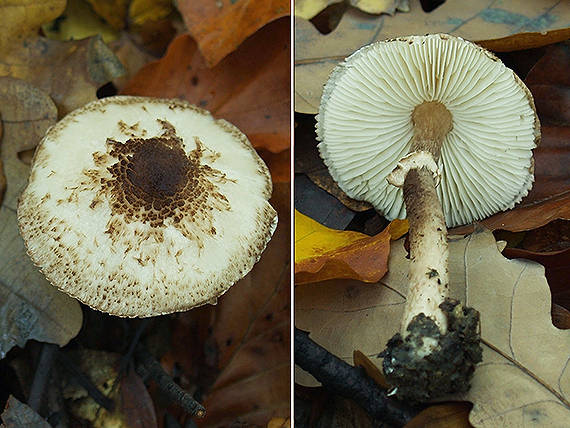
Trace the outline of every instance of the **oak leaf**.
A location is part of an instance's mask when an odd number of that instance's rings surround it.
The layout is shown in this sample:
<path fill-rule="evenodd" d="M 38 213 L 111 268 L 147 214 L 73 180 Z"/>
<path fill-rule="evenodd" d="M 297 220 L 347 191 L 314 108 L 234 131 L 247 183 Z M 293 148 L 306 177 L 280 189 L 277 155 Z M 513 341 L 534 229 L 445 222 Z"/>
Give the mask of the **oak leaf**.
<path fill-rule="evenodd" d="M 178 0 L 177 6 L 192 37 L 197 41 L 200 50 L 206 61 L 207 66 L 212 67 L 219 63 L 223 58 L 232 52 L 246 39 L 267 24 L 281 17 L 289 15 L 290 11 L 290 0 L 243 1 L 227 0 L 210 1 Z"/>
<path fill-rule="evenodd" d="M 444 33 L 453 34 L 469 40 L 476 41 L 485 46 L 496 51 L 507 51 L 542 46 L 567 39 L 570 35 L 570 3 L 556 0 L 546 0 L 538 3 L 532 0 L 504 0 L 500 4 L 494 5 L 478 1 L 468 3 L 448 1 L 430 13 L 425 13 L 420 6 L 419 1 L 412 2 L 410 13 L 399 13 L 392 17 L 387 15 L 373 16 L 349 7 L 344 14 L 337 28 L 327 35 L 321 34 L 307 19 L 295 18 L 295 108 L 296 112 L 315 114 L 318 110 L 323 86 L 333 68 L 341 61 L 361 46 L 377 41 L 411 34 Z"/>
<path fill-rule="evenodd" d="M 38 36 L 41 25 L 55 20 L 65 10 L 66 0 L 33 1 L 15 0 L 7 3 L 0 3 L 0 76 L 8 76 L 24 80 L 31 83 L 48 94 L 53 100 L 58 108 L 60 116 L 95 99 L 98 87 L 110 81 L 124 72 L 123 67 L 99 36 L 78 41 L 61 42 Z"/>
<path fill-rule="evenodd" d="M 63 345 L 78 334 L 82 324 L 82 313 L 78 302 L 52 287 L 27 256 L 24 243 L 18 232 L 17 213 L 17 202 L 19 195 L 26 185 L 30 168 L 18 158 L 19 152 L 35 147 L 47 129 L 56 122 L 57 112 L 55 105 L 46 94 L 29 84 L 20 80 L 7 77 L 0 77 L 0 115 L 2 120 L 3 132 L 1 143 L 1 156 L 7 183 L 6 191 L 0 209 L 0 359 L 15 345 L 24 346 L 25 342 L 30 339 Z"/>
<path fill-rule="evenodd" d="M 349 278 L 356 279 L 366 282 L 377 282 L 386 272 L 391 238 L 398 238 L 407 232 L 408 226 L 407 221 L 395 220 L 385 230 L 373 237 L 355 231 L 341 231 L 328 228 L 295 210 L 295 284 L 301 284 L 339 278 Z"/>
<path fill-rule="evenodd" d="M 542 265 L 526 260 L 509 260 L 502 256 L 490 231 L 480 229 L 466 237 L 450 237 L 450 294 L 480 312 L 483 360 L 477 367 L 470 391 L 450 398 L 457 400 L 469 401 L 474 404 L 469 421 L 476 427 L 517 427 L 532 423 L 542 426 L 563 426 L 570 417 L 570 368 L 569 363 L 570 331 L 558 329 L 552 325 L 550 293 Z M 381 367 L 381 361 L 377 356 L 389 338 L 398 330 L 407 291 L 408 262 L 402 240 L 392 243 L 388 274 L 377 284 L 363 285 L 355 281 L 330 281 L 316 285 L 297 286 L 296 291 L 296 326 L 310 332 L 312 339 L 339 357 L 351 362 L 353 350 L 359 349 Z M 298 373 L 297 382 L 308 382 L 307 374 Z"/>
<path fill-rule="evenodd" d="M 142 68 L 126 86 L 121 93 L 132 95 L 179 98 L 185 99 L 212 112 L 217 117 L 223 118 L 234 124 L 247 135 L 255 147 L 278 153 L 288 148 L 290 143 L 290 71 L 289 20 L 283 19 L 266 26 L 249 39 L 237 50 L 212 69 L 208 68 L 195 43 L 189 35 L 182 35 L 173 40 L 165 56 L 160 60 L 149 64 Z"/>

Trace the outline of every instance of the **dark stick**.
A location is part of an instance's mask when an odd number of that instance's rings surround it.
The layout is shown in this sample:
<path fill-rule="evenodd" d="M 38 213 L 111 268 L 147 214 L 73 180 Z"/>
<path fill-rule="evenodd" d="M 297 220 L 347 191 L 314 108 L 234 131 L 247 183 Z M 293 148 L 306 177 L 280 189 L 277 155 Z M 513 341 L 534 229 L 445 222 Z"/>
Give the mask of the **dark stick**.
<path fill-rule="evenodd" d="M 162 392 L 166 395 L 168 399 L 178 404 L 190 414 L 193 416 L 201 417 L 205 416 L 205 408 L 199 403 L 187 392 L 174 382 L 174 380 L 165 372 L 160 364 L 143 346 L 138 346 L 136 352 L 136 357 L 137 361 L 136 368 L 137 373 L 144 379 L 150 378 L 154 380 Z"/>
<path fill-rule="evenodd" d="M 379 386 L 359 368 L 351 366 L 332 354 L 309 338 L 309 333 L 295 328 L 294 358 L 296 364 L 313 376 L 328 389 L 339 395 L 353 400 L 361 406 L 371 416 L 397 426 L 403 426 L 411 420 L 420 410 L 388 397 L 386 391 Z"/>
<path fill-rule="evenodd" d="M 55 358 L 54 358 L 58 350 L 58 345 L 46 343 L 43 343 L 39 361 L 37 365 L 29 395 L 28 404 L 33 410 L 39 413 L 46 386 Z"/>
<path fill-rule="evenodd" d="M 154 318 L 145 318 L 140 322 L 135 331 L 135 333 L 131 341 L 127 352 L 121 359 L 117 380 L 119 380 L 124 374 L 127 368 L 127 367 L 133 356 L 136 348 L 139 343 L 141 336 L 153 319 Z"/>
<path fill-rule="evenodd" d="M 76 380 L 88 393 L 95 402 L 110 412 L 112 412 L 114 408 L 114 401 L 103 394 L 87 375 L 82 372 L 72 359 L 63 352 L 59 352 L 57 355 L 60 362 L 65 369 L 75 376 Z"/>

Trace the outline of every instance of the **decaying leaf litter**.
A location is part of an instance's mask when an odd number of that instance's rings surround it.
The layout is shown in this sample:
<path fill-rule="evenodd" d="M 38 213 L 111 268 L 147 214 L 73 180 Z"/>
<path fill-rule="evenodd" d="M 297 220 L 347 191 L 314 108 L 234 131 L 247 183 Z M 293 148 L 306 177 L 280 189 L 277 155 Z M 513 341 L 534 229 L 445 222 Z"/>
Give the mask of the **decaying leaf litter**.
<path fill-rule="evenodd" d="M 516 257 L 527 255 L 532 259 L 538 259 L 547 266 L 547 276 L 554 298 L 552 309 L 557 325 L 562 329 L 569 312 L 558 304 L 564 302 L 564 294 L 567 287 L 567 246 L 567 233 L 563 232 L 568 218 L 565 181 L 568 177 L 568 168 L 564 166 L 568 140 L 565 138 L 564 113 L 568 108 L 559 108 L 569 101 L 564 95 L 547 96 L 545 92 L 535 94 L 539 116 L 546 110 L 543 146 L 535 150 L 536 160 L 536 182 L 527 204 L 524 199 L 520 207 L 489 219 L 488 228 L 497 229 L 497 239 L 509 238 L 503 254 L 510 254 Z M 375 343 L 374 351 L 369 348 L 369 357 L 375 357 L 384 345 L 383 340 L 373 338 L 376 330 L 373 326 L 378 324 L 360 316 L 375 306 L 374 302 L 384 301 L 376 287 L 368 291 L 369 286 L 356 281 L 331 280 L 321 283 L 298 285 L 296 289 L 296 307 L 297 327 L 311 332 L 311 336 L 320 344 L 326 347 L 330 345 L 333 353 L 351 361 L 353 351 L 360 349 L 355 342 Z M 564 69 L 566 42 L 561 44 L 499 55 L 523 78 L 528 75 L 526 82 L 532 90 L 532 76 L 539 76 L 542 85 L 549 85 L 549 78 L 553 81 L 549 94 L 565 93 L 566 73 L 555 72 Z M 341 205 L 330 204 L 312 208 L 310 203 L 305 203 L 303 213 L 324 219 L 334 226 L 335 222 L 343 229 L 348 223 L 348 229 L 358 231 L 367 230 L 370 235 L 380 232 L 386 223 L 367 211 L 360 213 L 348 210 Z M 532 420 L 538 414 L 551 415 L 555 424 L 559 415 L 540 410 L 534 411 L 531 402 L 519 397 L 521 408 L 530 410 L 526 413 L 515 404 L 510 412 L 508 406 L 496 413 L 503 419 L 480 420 L 477 425 L 502 423 L 516 425 L 522 420 Z M 535 228 L 546 228 L 554 219 L 559 225 L 551 229 L 550 237 L 556 250 L 550 253 L 541 253 L 535 250 L 525 250 L 524 237 L 528 234 L 530 240 Z M 305 131 L 302 135 L 296 134 L 296 153 L 315 154 L 313 147 L 316 143 L 311 135 L 312 116 L 297 115 L 297 128 Z M 309 166 L 302 171 L 312 178 L 318 173 L 317 183 L 329 192 L 332 186 L 322 184 L 327 168 L 310 158 L 299 159 L 295 157 L 295 165 Z M 383 307 L 387 314 L 382 320 L 391 332 L 390 321 L 400 317 L 392 308 L 402 303 L 394 302 Z M 306 194 L 319 194 L 325 192 L 305 179 L 300 192 Z M 550 387 L 555 401 L 567 407 L 567 397 L 558 392 L 555 385 Z M 469 421 L 474 424 L 477 412 L 490 410 L 483 405 L 477 405 L 479 399 L 470 399 L 476 405 Z M 520 47 L 527 47 L 528 36 L 514 34 L 509 43 L 519 39 Z M 350 307 L 350 297 L 362 295 L 363 307 Z M 547 325 L 552 325 L 548 290 L 545 296 Z M 542 64 L 549 64 L 547 69 L 555 71 L 548 77 L 540 71 Z M 307 380 L 305 374 L 297 371 L 296 380 L 303 385 Z M 322 297 L 320 293 L 328 296 L 335 295 L 328 302 L 321 305 L 317 303 Z M 461 229 L 458 233 L 471 233 L 473 227 Z M 319 37 L 331 39 L 338 27 L 329 34 Z M 327 339 L 322 343 L 318 338 L 322 332 Z M 532 195 L 536 192 L 543 196 L 535 200 Z M 348 37 L 349 33 L 339 33 L 339 37 Z M 296 81 L 298 87 L 301 80 L 297 72 Z M 488 394 L 497 394 L 494 390 L 487 388 Z M 500 229 L 512 230 L 517 232 L 501 232 Z M 531 372 L 531 376 L 540 378 L 539 374 Z M 498 245 L 489 245 L 489 252 Z M 300 308 L 299 304 L 306 305 L 306 311 Z M 296 179 L 306 177 L 298 173 Z M 485 350 L 485 359 L 489 358 L 489 353 Z M 302 66 L 304 61 L 299 61 L 297 67 Z M 390 271 L 384 279 L 392 277 Z M 526 390 L 533 397 L 531 388 Z M 544 386 L 538 382 L 538 390 Z M 306 385 L 315 385 L 313 380 Z M 520 370 L 525 371 L 527 367 L 522 366 Z M 358 319 L 351 321 L 351 315 Z M 555 110 L 559 113 L 547 114 Z M 550 117 L 558 117 L 553 122 Z M 504 244 L 499 243 L 500 248 L 504 248 Z M 336 293 L 331 292 L 338 286 Z M 347 344 L 337 346 L 339 342 Z M 308 42 L 307 49 L 312 48 Z M 537 235 L 543 234 L 539 229 Z M 299 148 L 300 141 L 303 147 Z M 382 38 L 382 33 L 377 37 Z"/>
<path fill-rule="evenodd" d="M 55 426 L 65 426 L 79 419 L 103 427 L 112 420 L 120 426 L 161 426 L 189 421 L 188 413 L 161 391 L 163 370 L 189 393 L 197 397 L 208 406 L 207 418 L 197 421 L 203 426 L 218 426 L 235 421 L 259 424 L 286 424 L 289 413 L 289 249 L 287 228 L 289 213 L 289 131 L 288 26 L 285 18 L 271 23 L 290 10 L 276 1 L 271 12 L 251 6 L 247 10 L 257 23 L 235 39 L 229 32 L 224 45 L 206 44 L 197 49 L 184 24 L 198 19 L 202 26 L 192 34 L 207 37 L 208 29 L 216 26 L 217 10 L 174 9 L 170 1 L 127 0 L 100 2 L 74 0 L 51 2 L 20 2 L 3 8 L 2 60 L 0 83 L 2 101 L 2 176 L 6 181 L 2 206 L 3 259 L 0 322 L 2 330 L 2 401 L 27 403 L 29 393 L 37 390 L 37 382 L 45 384 L 40 404 L 31 409 L 14 404 L 1 416 L 8 427 L 20 418 L 47 418 Z M 150 328 L 137 321 L 127 322 L 87 309 L 49 285 L 28 260 L 15 223 L 17 197 L 27 180 L 31 152 L 49 126 L 73 109 L 102 96 L 128 91 L 132 95 L 148 95 L 135 83 L 153 80 L 157 65 L 162 70 L 167 65 L 168 74 L 160 78 L 165 87 L 153 86 L 154 96 L 184 98 L 238 123 L 266 158 L 274 175 L 274 196 L 271 203 L 278 208 L 280 220 L 276 235 L 258 266 L 214 307 L 204 307 L 192 313 L 152 319 Z M 279 97 L 254 96 L 257 87 L 280 93 Z M 225 19 L 231 21 L 243 11 L 225 6 Z M 194 48 L 186 52 L 176 52 L 176 39 Z M 181 77 L 191 82 L 182 93 L 175 89 Z M 257 73 L 251 73 L 246 64 L 255 56 Z M 50 367 L 50 372 L 34 377 L 35 368 Z M 167 51 L 175 51 L 179 65 L 168 59 Z M 236 86 L 252 88 L 244 94 L 231 91 Z M 260 375 L 271 395 L 258 388 Z M 268 35 L 279 35 L 275 46 L 267 42 Z M 145 386 L 141 380 L 150 373 L 152 381 Z M 243 71 L 232 76 L 230 68 L 242 67 Z M 144 346 L 133 347 L 141 333 Z M 46 343 L 68 344 L 61 350 Z M 117 383 L 117 372 L 129 373 Z M 241 313 L 239 321 L 225 314 Z M 155 365 L 162 374 L 152 376 Z M 242 393 L 244 384 L 248 384 L 248 394 Z M 150 364 L 141 352 L 151 356 Z M 134 361 L 124 357 L 135 353 Z M 102 393 L 110 393 L 111 402 Z"/>

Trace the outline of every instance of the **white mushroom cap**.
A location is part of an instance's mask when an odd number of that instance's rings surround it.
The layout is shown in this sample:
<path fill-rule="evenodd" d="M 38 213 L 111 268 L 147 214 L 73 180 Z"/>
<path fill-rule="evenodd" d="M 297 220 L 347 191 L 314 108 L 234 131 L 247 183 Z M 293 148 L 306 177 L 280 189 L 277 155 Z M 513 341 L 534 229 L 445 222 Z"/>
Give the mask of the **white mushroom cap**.
<path fill-rule="evenodd" d="M 273 189 L 269 171 L 244 134 L 225 120 L 214 120 L 208 112 L 179 100 L 118 96 L 93 102 L 71 113 L 49 130 L 38 147 L 33 162 L 29 184 L 21 196 L 18 211 L 20 230 L 31 258 L 52 284 L 95 309 L 121 316 L 143 317 L 180 311 L 211 302 L 252 269 L 275 230 L 277 220 L 276 211 L 267 203 Z"/>
<path fill-rule="evenodd" d="M 518 77 L 491 53 L 476 45 L 456 37 L 438 34 L 410 37 L 380 42 L 363 47 L 349 57 L 333 71 L 323 93 L 317 121 L 317 132 L 320 152 L 333 177 L 351 198 L 370 202 L 389 219 L 406 217 L 402 189 L 388 184 L 386 178 L 396 167 L 399 161 L 409 153 L 413 134 L 412 113 L 415 107 L 425 102 L 439 101 L 448 109 L 452 116 L 452 128 L 443 141 L 438 167 L 441 172 L 441 182 L 437 189 L 447 223 L 451 227 L 487 217 L 499 211 L 511 208 L 527 194 L 534 180 L 532 150 L 537 145 L 540 134 L 540 126 L 531 94 Z"/>

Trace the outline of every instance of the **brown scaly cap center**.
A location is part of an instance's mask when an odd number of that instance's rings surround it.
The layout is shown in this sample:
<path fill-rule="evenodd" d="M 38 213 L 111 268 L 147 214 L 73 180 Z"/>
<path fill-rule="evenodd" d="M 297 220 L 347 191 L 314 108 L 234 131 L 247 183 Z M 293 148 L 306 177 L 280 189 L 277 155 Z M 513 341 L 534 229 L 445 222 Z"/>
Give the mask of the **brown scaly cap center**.
<path fill-rule="evenodd" d="M 135 222 L 146 223 L 149 227 L 148 232 L 158 243 L 163 240 L 162 226 L 166 223 L 172 225 L 188 238 L 197 242 L 198 246 L 202 247 L 204 235 L 213 236 L 217 234 L 213 218 L 214 212 L 232 210 L 228 200 L 220 190 L 220 185 L 234 180 L 228 179 L 225 174 L 212 166 L 220 155 L 206 148 L 197 136 L 194 140 L 196 148 L 187 153 L 184 149 L 184 142 L 177 134 L 174 126 L 167 121 L 158 119 L 164 131 L 162 135 L 145 138 L 146 130 L 138 130 L 138 123 L 129 127 L 124 123 L 122 127 L 131 137 L 123 143 L 110 138 L 107 141 L 107 152 L 95 152 L 93 157 L 96 168 L 83 171 L 87 178 L 77 190 L 94 190 L 96 195 L 89 207 L 95 210 L 102 201 L 109 201 L 112 214 L 107 231 L 113 239 L 115 231 L 124 228 L 124 224 Z"/>
<path fill-rule="evenodd" d="M 188 160 L 183 150 L 179 147 L 177 147 L 167 138 L 156 137 L 146 140 L 145 144 L 139 146 L 132 156 L 130 164 L 127 168 L 127 178 L 132 184 L 142 190 L 150 196 L 156 198 L 172 196 L 185 186 L 190 167 Z M 127 144 L 131 143 L 130 139 Z"/>
<path fill-rule="evenodd" d="M 452 121 L 452 116 L 448 109 L 440 102 L 435 101 L 433 102 L 425 102 L 415 107 L 412 116 L 412 121 L 414 125 L 414 137 L 412 145 L 412 151 L 418 151 L 422 150 L 431 152 L 436 160 L 439 159 L 441 146 L 445 137 L 451 130 L 453 126 Z"/>

